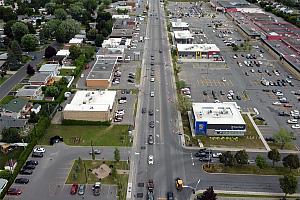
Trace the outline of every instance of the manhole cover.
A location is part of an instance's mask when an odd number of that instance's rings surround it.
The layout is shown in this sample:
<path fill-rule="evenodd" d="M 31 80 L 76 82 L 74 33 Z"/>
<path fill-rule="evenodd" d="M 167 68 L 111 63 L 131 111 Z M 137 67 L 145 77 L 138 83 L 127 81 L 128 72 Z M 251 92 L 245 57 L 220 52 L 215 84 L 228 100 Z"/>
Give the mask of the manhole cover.
<path fill-rule="evenodd" d="M 144 183 L 138 183 L 138 187 L 144 187 Z"/>
<path fill-rule="evenodd" d="M 143 198 L 143 193 L 137 193 L 136 197 L 139 198 Z"/>

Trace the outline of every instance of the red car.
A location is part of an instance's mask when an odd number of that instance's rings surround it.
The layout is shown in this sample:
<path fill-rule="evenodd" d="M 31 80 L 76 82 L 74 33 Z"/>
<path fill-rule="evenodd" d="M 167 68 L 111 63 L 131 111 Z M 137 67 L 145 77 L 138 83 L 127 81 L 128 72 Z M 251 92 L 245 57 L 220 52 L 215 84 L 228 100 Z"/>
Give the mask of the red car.
<path fill-rule="evenodd" d="M 7 195 L 20 195 L 22 192 L 20 189 L 14 188 L 9 188 L 7 192 Z"/>
<path fill-rule="evenodd" d="M 73 183 L 71 187 L 70 194 L 72 194 L 73 195 L 77 193 L 78 189 L 78 187 L 79 187 L 77 183 Z"/>

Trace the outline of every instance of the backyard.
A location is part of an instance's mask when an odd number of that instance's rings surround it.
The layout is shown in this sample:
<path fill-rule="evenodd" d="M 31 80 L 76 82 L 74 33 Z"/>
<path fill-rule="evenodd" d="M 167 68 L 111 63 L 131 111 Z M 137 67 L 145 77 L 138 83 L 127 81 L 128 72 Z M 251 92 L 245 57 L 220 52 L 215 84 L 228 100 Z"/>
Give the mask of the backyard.
<path fill-rule="evenodd" d="M 92 141 L 94 146 L 132 146 L 130 139 L 128 135 L 128 125 L 122 125 L 100 126 L 78 126 L 56 125 L 51 125 L 48 129 L 45 135 L 39 143 L 43 145 L 49 145 L 49 139 L 54 136 L 58 135 L 63 137 L 64 141 L 67 145 L 80 146 L 90 146 Z"/>
<path fill-rule="evenodd" d="M 4 168 L 5 165 L 8 160 L 13 159 L 17 160 L 19 156 L 22 152 L 24 149 L 20 147 L 13 149 L 12 151 L 6 154 L 4 154 L 4 153 L 0 151 L 0 170 Z"/>

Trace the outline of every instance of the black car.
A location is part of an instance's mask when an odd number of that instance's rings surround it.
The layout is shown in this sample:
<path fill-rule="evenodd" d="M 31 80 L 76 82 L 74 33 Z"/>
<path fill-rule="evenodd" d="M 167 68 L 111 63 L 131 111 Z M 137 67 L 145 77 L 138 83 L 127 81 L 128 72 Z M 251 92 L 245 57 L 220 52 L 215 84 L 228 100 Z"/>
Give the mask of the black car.
<path fill-rule="evenodd" d="M 149 111 L 149 115 L 152 116 L 154 114 L 153 109 L 150 109 Z"/>
<path fill-rule="evenodd" d="M 206 157 L 207 155 L 207 153 L 205 152 L 197 152 L 193 155 L 196 157 Z"/>
<path fill-rule="evenodd" d="M 199 161 L 206 162 L 211 162 L 212 161 L 211 158 L 207 157 L 201 157 L 200 156 Z"/>
<path fill-rule="evenodd" d="M 50 138 L 50 145 L 52 145 L 56 143 L 63 142 L 63 138 L 57 135 Z"/>
<path fill-rule="evenodd" d="M 134 75 L 129 74 L 128 77 L 132 79 L 136 78 L 135 77 Z"/>
<path fill-rule="evenodd" d="M 134 81 L 135 80 L 131 79 L 126 80 L 130 83 L 134 83 Z"/>
<path fill-rule="evenodd" d="M 32 155 L 32 157 L 43 157 L 43 153 L 39 152 L 33 152 Z"/>
<path fill-rule="evenodd" d="M 154 142 L 153 135 L 149 135 L 148 138 L 148 144 L 154 144 Z"/>
<path fill-rule="evenodd" d="M 142 113 L 146 113 L 147 108 L 146 110 L 146 108 L 142 108 Z"/>
<path fill-rule="evenodd" d="M 29 181 L 29 179 L 25 178 L 17 178 L 15 181 L 16 184 L 27 184 Z"/>
<path fill-rule="evenodd" d="M 203 91 L 203 95 L 207 95 L 207 92 L 205 91 Z"/>
<path fill-rule="evenodd" d="M 154 128 L 154 121 L 150 121 L 149 123 L 149 127 L 152 128 Z"/>
<path fill-rule="evenodd" d="M 159 53 L 162 53 L 162 50 L 159 50 Z"/>
<path fill-rule="evenodd" d="M 30 175 L 34 172 L 31 170 L 25 169 L 21 169 L 20 172 L 21 175 Z"/>
<path fill-rule="evenodd" d="M 267 142 L 275 142 L 275 139 L 272 137 L 266 137 L 265 140 Z"/>
<path fill-rule="evenodd" d="M 173 192 L 168 192 L 167 195 L 167 200 L 174 200 L 174 197 Z"/>
<path fill-rule="evenodd" d="M 24 165 L 23 168 L 24 169 L 32 170 L 35 169 L 35 165 Z"/>
<path fill-rule="evenodd" d="M 25 165 L 38 165 L 38 161 L 32 160 L 30 160 L 26 162 Z"/>

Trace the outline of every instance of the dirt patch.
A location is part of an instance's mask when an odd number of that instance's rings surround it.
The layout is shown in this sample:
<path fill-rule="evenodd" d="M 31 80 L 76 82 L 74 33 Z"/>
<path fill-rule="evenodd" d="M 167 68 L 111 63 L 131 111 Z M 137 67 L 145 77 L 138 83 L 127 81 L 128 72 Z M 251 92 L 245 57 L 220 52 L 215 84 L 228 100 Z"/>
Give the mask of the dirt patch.
<path fill-rule="evenodd" d="M 93 169 L 92 172 L 98 179 L 102 179 L 110 175 L 111 171 L 111 169 L 106 164 L 102 164 L 101 166 L 100 164 L 100 167 Z"/>

